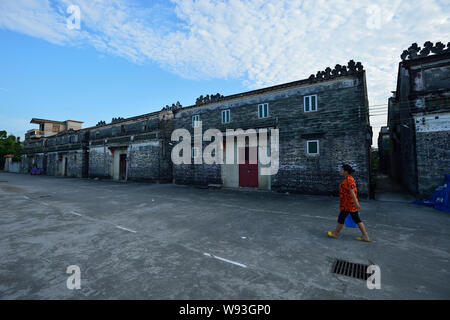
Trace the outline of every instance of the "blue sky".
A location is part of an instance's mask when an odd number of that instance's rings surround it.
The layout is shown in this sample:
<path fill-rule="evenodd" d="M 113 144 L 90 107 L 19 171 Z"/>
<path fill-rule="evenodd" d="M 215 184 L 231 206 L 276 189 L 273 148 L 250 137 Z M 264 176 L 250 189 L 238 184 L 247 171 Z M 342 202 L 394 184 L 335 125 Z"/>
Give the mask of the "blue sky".
<path fill-rule="evenodd" d="M 415 41 L 421 46 L 426 41 L 450 41 L 450 5 L 448 1 L 434 0 L 409 0 L 351 1 L 343 0 L 291 1 L 235 0 L 223 1 L 201 0 L 148 1 L 128 0 L 0 0 L 0 128 L 22 137 L 27 130 L 35 127 L 28 122 L 34 117 L 62 120 L 70 119 L 84 121 L 84 126 L 91 126 L 102 120 L 109 122 L 112 117 L 127 117 L 159 110 L 164 106 L 179 101 L 185 106 L 193 104 L 198 96 L 217 92 L 226 95 L 304 78 L 334 64 L 345 64 L 351 59 L 362 62 L 366 70 L 370 105 L 386 104 L 391 91 L 395 89 L 396 75 L 400 54 Z M 71 15 L 66 10 L 71 4 L 80 7 L 80 29 L 68 29 L 66 20 Z M 379 127 L 387 121 L 382 106 L 374 107 L 381 116 L 371 118 L 375 133 L 375 144 Z"/>
<path fill-rule="evenodd" d="M 8 50 L 0 52 L 0 68 L 6 76 L 0 83 L 1 90 L 0 95 L 1 113 L 8 121 L 0 120 L 2 127 L 9 128 L 8 132 L 22 135 L 26 130 L 36 126 L 28 122 L 34 117 L 61 120 L 71 119 L 85 121 L 84 127 L 94 125 L 101 120 L 109 121 L 114 117 L 128 117 L 160 110 L 163 106 L 185 100 L 186 105 L 192 104 L 200 94 L 213 93 L 231 94 L 245 89 L 239 80 L 203 80 L 187 79 L 166 71 L 150 61 L 138 65 L 118 56 L 101 54 L 91 47 L 76 48 L 54 45 L 43 40 L 1 29 L 0 37 Z"/>

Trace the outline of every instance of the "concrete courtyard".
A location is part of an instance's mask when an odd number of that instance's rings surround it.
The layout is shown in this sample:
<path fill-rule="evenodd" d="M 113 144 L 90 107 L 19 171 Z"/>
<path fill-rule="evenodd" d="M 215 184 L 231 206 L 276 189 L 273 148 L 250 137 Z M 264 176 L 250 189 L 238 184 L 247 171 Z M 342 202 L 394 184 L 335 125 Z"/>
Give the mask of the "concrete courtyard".
<path fill-rule="evenodd" d="M 361 216 L 373 241 L 366 243 L 355 240 L 359 230 L 345 228 L 337 240 L 326 237 L 325 231 L 335 229 L 339 200 L 335 197 L 282 194 L 274 192 L 200 189 L 190 186 L 132 183 L 0 173 L 0 299 L 450 299 L 450 214 L 385 197 L 386 200 L 361 200 Z M 365 281 L 331 273 L 332 262 L 337 258 L 359 263 L 379 265 L 381 272 L 381 289 L 368 290 Z M 69 290 L 65 284 L 69 276 L 66 272 L 69 265 L 78 265 L 81 271 L 81 290 Z"/>

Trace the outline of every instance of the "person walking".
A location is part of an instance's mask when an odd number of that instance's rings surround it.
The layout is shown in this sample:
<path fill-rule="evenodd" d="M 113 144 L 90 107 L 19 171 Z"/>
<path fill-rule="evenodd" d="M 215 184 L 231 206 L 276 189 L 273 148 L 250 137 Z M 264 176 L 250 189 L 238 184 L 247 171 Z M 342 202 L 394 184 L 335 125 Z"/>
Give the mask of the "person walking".
<path fill-rule="evenodd" d="M 355 239 L 361 241 L 370 242 L 371 241 L 367 233 L 365 226 L 361 220 L 359 216 L 360 207 L 359 202 L 357 196 L 357 190 L 356 183 L 351 174 L 355 171 L 349 164 L 344 164 L 341 169 L 341 174 L 344 178 L 340 185 L 340 213 L 338 217 L 338 223 L 336 228 L 334 232 L 327 231 L 327 235 L 333 238 L 337 238 L 344 225 L 346 217 L 350 214 L 353 221 L 357 224 L 359 228 L 362 233 L 362 237 L 358 237 Z"/>

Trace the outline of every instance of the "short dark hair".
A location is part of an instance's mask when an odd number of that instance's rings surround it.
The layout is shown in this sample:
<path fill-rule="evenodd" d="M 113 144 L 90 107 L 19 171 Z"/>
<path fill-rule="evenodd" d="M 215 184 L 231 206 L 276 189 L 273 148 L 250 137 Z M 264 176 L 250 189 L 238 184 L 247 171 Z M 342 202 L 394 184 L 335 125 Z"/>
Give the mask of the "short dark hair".
<path fill-rule="evenodd" d="M 351 166 L 347 164 L 343 164 L 342 167 L 342 169 L 350 174 L 354 173 L 355 171 Z"/>

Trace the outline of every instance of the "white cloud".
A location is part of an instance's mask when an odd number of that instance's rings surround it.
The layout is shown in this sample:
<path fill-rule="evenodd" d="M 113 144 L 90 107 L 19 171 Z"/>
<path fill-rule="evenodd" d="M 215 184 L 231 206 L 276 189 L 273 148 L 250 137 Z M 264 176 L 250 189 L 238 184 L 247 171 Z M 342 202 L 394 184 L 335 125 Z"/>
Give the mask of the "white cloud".
<path fill-rule="evenodd" d="M 370 104 L 386 103 L 391 91 L 395 89 L 396 75 L 400 54 L 414 41 L 421 45 L 426 41 L 450 41 L 450 5 L 438 0 L 382 0 L 378 1 L 328 0 L 307 1 L 297 0 L 286 1 L 240 0 L 217 1 L 207 0 L 174 0 L 164 9 L 159 3 L 152 8 L 143 8 L 139 3 L 121 0 L 67 0 L 53 1 L 31 0 L 1 0 L 0 5 L 0 28 L 5 28 L 41 38 L 56 44 L 75 45 L 88 43 L 101 52 L 120 56 L 134 62 L 142 63 L 149 60 L 158 62 L 162 67 L 183 77 L 196 79 L 225 78 L 242 79 L 243 83 L 253 88 L 302 79 L 317 71 L 336 64 L 345 64 L 351 59 L 361 61 L 367 71 Z M 66 26 L 67 8 L 71 3 L 81 7 L 81 30 L 69 30 Z"/>
<path fill-rule="evenodd" d="M 52 43 L 61 44 L 67 39 L 64 26 L 65 19 L 54 11 L 50 6 L 48 1 L 30 0 L 20 0 L 8 1 L 0 1 L 0 27 L 27 34 L 31 36 L 42 38 Z"/>

